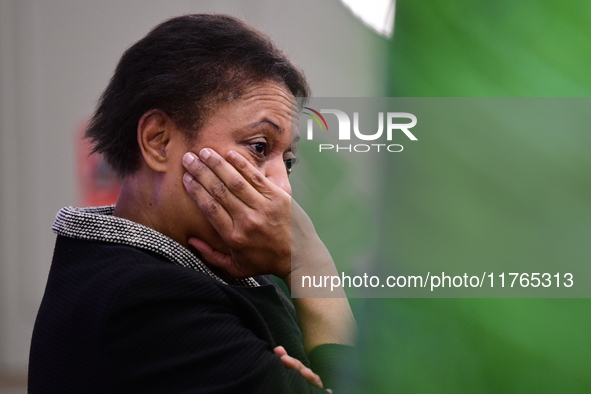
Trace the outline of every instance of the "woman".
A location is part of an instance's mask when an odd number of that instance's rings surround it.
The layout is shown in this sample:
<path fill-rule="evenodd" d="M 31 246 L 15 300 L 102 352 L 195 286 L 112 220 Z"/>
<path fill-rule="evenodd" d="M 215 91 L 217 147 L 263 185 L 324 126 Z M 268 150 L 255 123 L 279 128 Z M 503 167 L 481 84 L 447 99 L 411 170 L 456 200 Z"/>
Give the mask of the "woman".
<path fill-rule="evenodd" d="M 266 275 L 275 274 L 290 287 L 292 277 L 311 270 L 334 273 L 334 264 L 306 215 L 291 201 L 288 175 L 296 156 L 298 97 L 307 97 L 309 91 L 304 77 L 266 36 L 232 17 L 217 15 L 189 15 L 164 22 L 126 51 L 100 101 L 86 135 L 123 180 L 116 207 L 61 209 L 53 226 L 58 235 L 49 279 L 34 331 L 30 357 L 29 392 L 110 392 L 321 392 L 323 386 L 332 387 L 331 374 L 335 363 L 352 342 L 353 318 L 346 298 L 295 299 L 293 305 Z"/>

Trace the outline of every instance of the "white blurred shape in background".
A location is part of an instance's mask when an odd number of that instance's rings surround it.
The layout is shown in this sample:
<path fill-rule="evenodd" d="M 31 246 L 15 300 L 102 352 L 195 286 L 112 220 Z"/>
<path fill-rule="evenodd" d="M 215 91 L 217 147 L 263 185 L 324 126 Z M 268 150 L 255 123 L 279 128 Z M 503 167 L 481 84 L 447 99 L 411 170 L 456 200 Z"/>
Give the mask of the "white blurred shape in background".
<path fill-rule="evenodd" d="M 381 35 L 387 38 L 391 38 L 393 34 L 395 7 L 395 0 L 340 0 L 356 17 L 360 19 L 369 27 Z"/>

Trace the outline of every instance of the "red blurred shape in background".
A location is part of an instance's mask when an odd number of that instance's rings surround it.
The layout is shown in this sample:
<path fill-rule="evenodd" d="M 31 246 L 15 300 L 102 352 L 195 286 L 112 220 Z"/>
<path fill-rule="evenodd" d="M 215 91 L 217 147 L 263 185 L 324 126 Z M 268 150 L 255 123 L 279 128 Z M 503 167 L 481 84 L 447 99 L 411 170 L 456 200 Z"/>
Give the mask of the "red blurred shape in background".
<path fill-rule="evenodd" d="M 88 120 L 81 123 L 76 132 L 77 168 L 77 179 L 79 202 L 79 206 L 97 206 L 112 205 L 116 203 L 120 189 L 120 182 L 114 172 L 101 156 L 97 154 L 91 154 L 92 149 L 88 141 L 84 139 L 84 132 L 88 124 Z"/>

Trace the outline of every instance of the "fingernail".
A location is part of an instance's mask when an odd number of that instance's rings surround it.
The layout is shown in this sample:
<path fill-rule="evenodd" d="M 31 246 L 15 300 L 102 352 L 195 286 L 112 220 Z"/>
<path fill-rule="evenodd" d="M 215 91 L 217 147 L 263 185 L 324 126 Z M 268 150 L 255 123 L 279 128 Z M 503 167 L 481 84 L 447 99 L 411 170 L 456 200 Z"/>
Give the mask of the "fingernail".
<path fill-rule="evenodd" d="M 187 172 L 185 172 L 183 176 L 183 181 L 187 183 L 191 183 L 193 181 L 193 177 Z"/>
<path fill-rule="evenodd" d="M 207 159 L 211 154 L 210 150 L 207 148 L 203 148 L 200 152 L 200 157 L 204 159 Z"/>
<path fill-rule="evenodd" d="M 187 164 L 188 165 L 192 163 L 195 159 L 196 158 L 194 154 L 190 152 L 187 152 L 183 157 L 183 163 Z"/>

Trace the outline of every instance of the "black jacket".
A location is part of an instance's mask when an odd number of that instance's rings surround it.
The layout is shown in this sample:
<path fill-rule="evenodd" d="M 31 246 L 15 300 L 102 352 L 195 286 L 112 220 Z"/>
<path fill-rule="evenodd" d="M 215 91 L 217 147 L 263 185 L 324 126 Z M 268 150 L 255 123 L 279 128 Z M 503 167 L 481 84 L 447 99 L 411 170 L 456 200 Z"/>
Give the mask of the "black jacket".
<path fill-rule="evenodd" d="M 260 287 L 243 287 L 224 284 L 198 271 L 176 265 L 157 254 L 130 246 L 58 236 L 47 286 L 35 325 L 31 348 L 29 371 L 29 393 L 36 393 L 284 393 L 304 393 L 325 392 L 308 384 L 299 372 L 286 368 L 272 350 L 279 345 L 322 376 L 326 388 L 330 384 L 332 364 L 346 347 L 335 345 L 322 345 L 313 350 L 309 360 L 305 355 L 293 305 L 269 277 L 257 277 Z"/>

